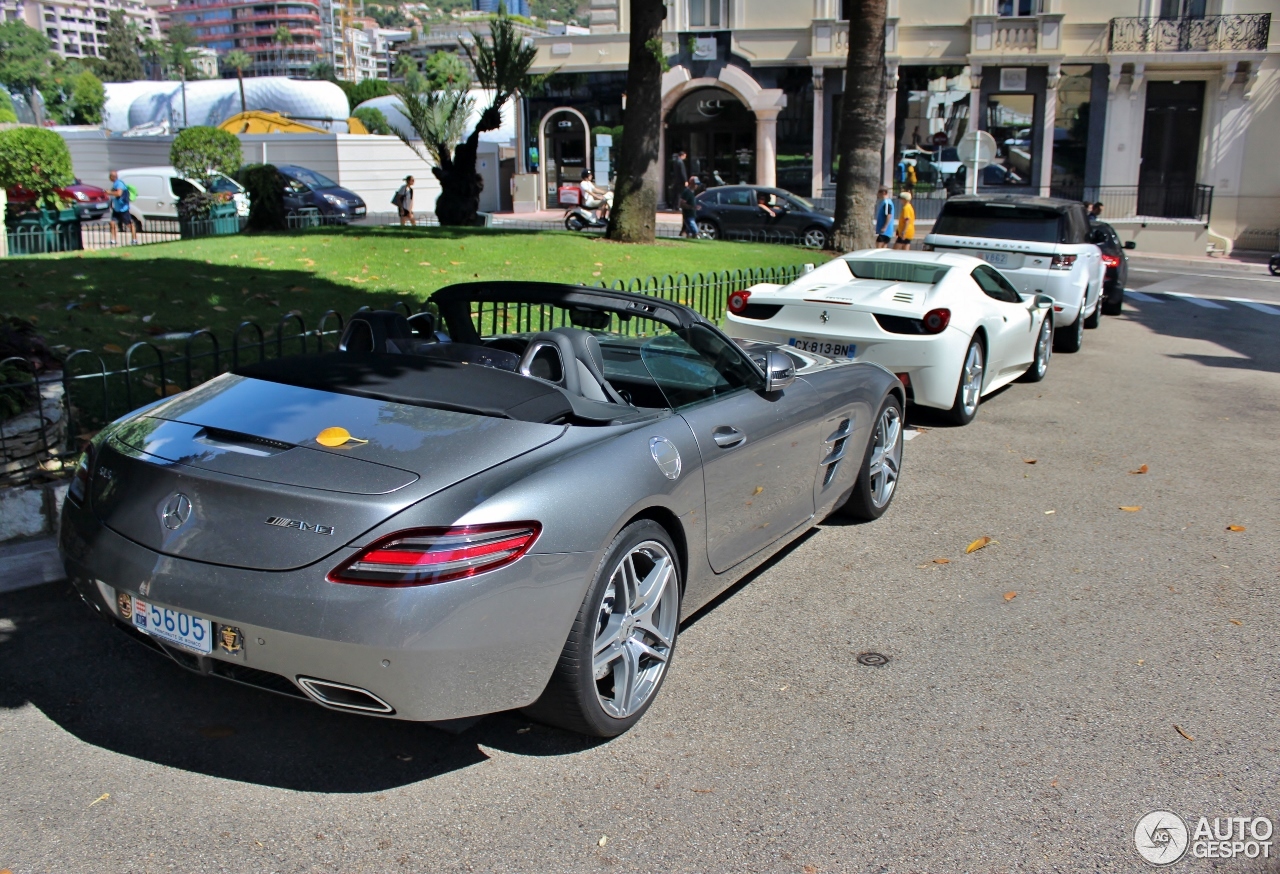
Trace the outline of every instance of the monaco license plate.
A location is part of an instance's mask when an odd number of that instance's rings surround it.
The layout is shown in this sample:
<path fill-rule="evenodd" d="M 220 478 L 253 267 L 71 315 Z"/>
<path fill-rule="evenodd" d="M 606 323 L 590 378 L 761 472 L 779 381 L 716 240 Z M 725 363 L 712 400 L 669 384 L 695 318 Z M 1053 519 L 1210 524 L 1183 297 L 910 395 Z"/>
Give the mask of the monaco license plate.
<path fill-rule="evenodd" d="M 789 339 L 789 345 L 800 351 L 810 352 L 834 358 L 855 357 L 856 349 L 855 345 L 811 338 L 801 337 L 794 337 Z"/>
<path fill-rule="evenodd" d="M 1009 263 L 1009 257 L 1008 253 L 1002 252 L 984 251 L 979 254 L 982 259 L 995 266 L 1007 266 Z"/>
<path fill-rule="evenodd" d="M 210 620 L 134 598 L 133 603 L 133 622 L 136 628 L 144 632 L 203 654 L 211 653 L 212 647 L 212 633 Z"/>

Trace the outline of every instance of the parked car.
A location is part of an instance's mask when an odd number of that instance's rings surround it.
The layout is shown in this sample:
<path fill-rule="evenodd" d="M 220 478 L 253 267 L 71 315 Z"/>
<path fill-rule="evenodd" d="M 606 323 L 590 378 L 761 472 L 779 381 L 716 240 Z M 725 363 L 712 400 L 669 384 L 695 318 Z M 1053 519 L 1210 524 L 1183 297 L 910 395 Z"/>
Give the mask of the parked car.
<path fill-rule="evenodd" d="M 1065 352 L 1077 352 L 1083 341 L 1083 329 L 1098 327 L 1104 267 L 1098 246 L 1089 241 L 1091 229 L 1084 205 L 1074 201 L 1006 194 L 957 195 L 948 199 L 925 242 L 926 250 L 956 251 L 980 257 L 998 269 L 1022 295 L 1046 294 L 1054 299 L 1055 348 Z"/>
<path fill-rule="evenodd" d="M 733 185 L 714 188 L 697 195 L 696 219 L 700 238 L 707 239 L 781 236 L 791 237 L 809 247 L 824 248 L 832 233 L 833 221 L 831 214 L 797 195 L 777 188 Z M 772 216 L 758 207 L 758 199 L 762 195 L 778 215 Z"/>
<path fill-rule="evenodd" d="M 198 672 L 313 701 L 331 709 L 411 720 L 447 720 L 524 707 L 539 719 L 590 735 L 617 736 L 641 718 L 661 687 L 676 646 L 680 623 L 836 509 L 863 520 L 882 516 L 895 494 L 902 459 L 904 391 L 885 369 L 759 343 L 743 349 L 692 309 L 653 296 L 549 283 L 487 282 L 451 286 L 432 295 L 445 327 L 444 341 L 431 314 L 359 313 L 350 318 L 336 352 L 255 363 L 122 418 L 95 435 L 78 466 L 63 513 L 60 543 L 69 576 L 87 601 L 132 637 Z M 511 333 L 492 314 L 535 311 L 546 330 Z"/>
<path fill-rule="evenodd" d="M 285 180 L 284 204 L 286 213 L 291 215 L 306 207 L 318 210 L 319 214 L 343 224 L 366 215 L 366 204 L 360 196 L 318 172 L 296 165 L 277 165 L 277 169 Z"/>
<path fill-rule="evenodd" d="M 1045 377 L 1051 354 L 1053 322 L 1052 299 L 1043 294 L 1020 294 L 1004 276 L 980 259 L 960 254 L 879 249 L 858 251 L 832 261 L 786 285 L 760 284 L 730 295 L 725 329 L 731 336 L 770 342 L 809 352 L 879 364 L 899 376 L 914 404 L 946 410 L 957 424 L 968 424 L 975 417 L 981 398 L 1021 376 L 1035 382 Z"/>
<path fill-rule="evenodd" d="M 1094 221 L 1089 240 L 1099 247 L 1105 271 L 1101 309 L 1104 315 L 1118 315 L 1122 312 L 1124 291 L 1127 284 L 1128 267 L 1126 250 L 1136 249 L 1136 242 L 1129 241 L 1122 244 L 1114 228 L 1106 222 Z"/>
<path fill-rule="evenodd" d="M 189 194 L 206 190 L 200 182 L 183 177 L 173 166 L 156 166 L 118 170 L 118 178 L 134 188 L 136 194 L 131 201 L 131 211 L 144 219 L 178 219 L 178 203 Z M 214 193 L 225 194 L 236 204 L 237 214 L 247 218 L 249 210 L 249 198 L 244 188 L 236 181 L 220 173 L 215 173 L 209 190 Z"/>
<path fill-rule="evenodd" d="M 78 218 L 83 221 L 95 220 L 104 216 L 109 209 L 110 195 L 103 189 L 96 186 L 88 185 L 76 179 L 74 183 L 58 190 L 58 194 L 64 202 L 64 208 L 75 210 Z M 36 199 L 35 194 L 19 186 L 7 190 L 8 202 L 16 207 L 18 212 L 33 208 Z"/>
<path fill-rule="evenodd" d="M 931 153 L 930 165 L 939 182 L 944 182 L 956 173 L 962 164 L 956 147 L 943 147 Z"/>

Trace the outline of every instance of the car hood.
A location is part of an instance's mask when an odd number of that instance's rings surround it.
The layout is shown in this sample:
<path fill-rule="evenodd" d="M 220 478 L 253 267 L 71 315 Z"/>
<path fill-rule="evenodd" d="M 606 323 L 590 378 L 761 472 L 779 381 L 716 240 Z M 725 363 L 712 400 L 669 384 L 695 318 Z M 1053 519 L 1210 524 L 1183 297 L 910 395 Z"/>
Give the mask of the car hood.
<path fill-rule="evenodd" d="M 331 187 L 327 188 L 317 188 L 311 189 L 314 193 L 321 196 L 327 194 L 342 198 L 351 204 L 358 205 L 364 205 L 364 201 L 359 195 L 348 189 L 340 187 Z"/>
<path fill-rule="evenodd" d="M 566 428 L 407 405 L 371 398 L 342 395 L 237 376 L 223 376 L 108 429 L 100 450 L 92 489 L 93 512 L 112 530 L 162 554 L 221 565 L 266 570 L 289 570 L 318 561 L 411 505 L 450 486 L 560 438 Z M 345 428 L 354 439 L 338 447 L 322 445 L 315 439 L 326 428 Z M 189 502 L 190 516 L 175 528 L 164 512 L 179 494 Z"/>

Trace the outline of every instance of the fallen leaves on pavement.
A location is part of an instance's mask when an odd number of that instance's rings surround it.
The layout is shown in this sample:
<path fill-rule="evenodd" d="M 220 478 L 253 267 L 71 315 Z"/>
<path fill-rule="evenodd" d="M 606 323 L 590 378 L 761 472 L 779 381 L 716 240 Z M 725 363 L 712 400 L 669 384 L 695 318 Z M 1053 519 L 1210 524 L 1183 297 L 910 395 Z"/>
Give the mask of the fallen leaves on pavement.
<path fill-rule="evenodd" d="M 983 536 L 971 542 L 965 549 L 965 554 L 970 554 L 976 551 L 984 548 L 993 542 L 992 538 L 989 536 Z"/>
<path fill-rule="evenodd" d="M 1238 532 L 1242 532 L 1246 530 L 1246 526 L 1236 525 L 1232 524 L 1227 526 L 1227 531 Z"/>
<path fill-rule="evenodd" d="M 1173 727 L 1182 737 L 1189 741 L 1193 741 L 1196 739 L 1191 735 L 1184 729 L 1182 727 L 1175 724 Z"/>
<path fill-rule="evenodd" d="M 951 560 L 947 558 L 937 558 L 933 560 L 934 565 L 935 564 L 943 565 L 951 563 Z"/>
<path fill-rule="evenodd" d="M 1243 626 L 1243 621 L 1236 619 L 1229 619 L 1228 621 L 1232 624 L 1238 626 Z"/>
<path fill-rule="evenodd" d="M 1130 512 L 1137 512 L 1142 509 L 1142 505 L 1134 505 L 1130 506 L 1120 506 L 1119 509 L 1123 511 Z"/>
<path fill-rule="evenodd" d="M 123 348 L 116 344 L 112 343 L 108 343 L 103 346 L 104 351 L 119 354 L 124 352 Z"/>
<path fill-rule="evenodd" d="M 110 798 L 110 793 L 103 793 L 88 806 L 91 807 L 95 805 L 100 802 L 104 801 Z"/>
<path fill-rule="evenodd" d="M 607 843 L 608 839 L 607 835 L 602 835 L 597 843 L 599 847 L 604 847 Z"/>
<path fill-rule="evenodd" d="M 1017 597 L 1018 593 L 1015 591 L 1010 591 L 1005 593 L 1003 597 L 1006 602 L 1010 601 Z"/>
<path fill-rule="evenodd" d="M 1038 460 L 1034 458 L 1024 458 L 1023 461 L 1027 464 L 1032 465 L 1036 464 Z"/>
<path fill-rule="evenodd" d="M 1149 469 L 1148 464 L 1142 464 L 1138 469 L 1129 471 L 1130 475 L 1140 475 L 1148 473 Z"/>

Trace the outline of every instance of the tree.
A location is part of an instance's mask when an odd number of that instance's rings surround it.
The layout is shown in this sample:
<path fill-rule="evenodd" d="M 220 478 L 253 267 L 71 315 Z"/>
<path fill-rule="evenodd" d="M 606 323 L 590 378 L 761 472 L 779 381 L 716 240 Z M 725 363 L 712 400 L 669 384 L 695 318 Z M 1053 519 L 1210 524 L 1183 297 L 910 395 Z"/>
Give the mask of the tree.
<path fill-rule="evenodd" d="M 53 74 L 49 39 L 45 35 L 18 20 L 0 23 L 0 84 L 12 91 L 25 97 L 38 125 L 43 123 L 43 109 L 37 94 Z"/>
<path fill-rule="evenodd" d="M 75 182 L 70 152 L 63 138 L 54 131 L 35 127 L 15 127 L 0 132 L 0 188 L 22 187 L 35 194 L 37 205 L 55 208 L 61 203 L 57 190 Z"/>
<path fill-rule="evenodd" d="M 8 93 L 4 88 L 0 87 L 0 123 L 16 123 L 18 119 L 16 112 L 11 99 Z"/>
<path fill-rule="evenodd" d="M 623 120 L 629 135 L 619 146 L 614 207 L 610 214 L 608 237 L 621 242 L 653 243 L 656 231 L 656 213 L 660 171 L 659 138 L 661 127 L 661 78 L 667 64 L 663 49 L 662 28 L 667 9 L 662 0 L 632 0 L 629 43 L 630 49 L 627 80 L 627 105 Z"/>
<path fill-rule="evenodd" d="M 279 74 L 288 76 L 288 66 L 286 57 L 287 49 L 293 45 L 293 35 L 283 23 L 277 27 L 273 39 L 278 48 L 279 68 L 283 68 L 283 73 Z"/>
<path fill-rule="evenodd" d="M 470 84 L 471 80 L 470 71 L 465 61 L 453 51 L 436 51 L 426 58 L 425 69 L 428 86 L 434 90 L 440 90 L 450 85 L 466 90 Z"/>
<path fill-rule="evenodd" d="M 361 107 L 353 111 L 352 115 L 360 121 L 371 134 L 384 135 L 390 135 L 394 132 L 384 114 L 377 107 Z"/>
<path fill-rule="evenodd" d="M 868 248 L 874 244 L 874 216 L 877 190 L 881 183 L 883 149 L 885 142 L 886 71 L 885 58 L 886 0 L 853 0 L 846 5 L 849 12 L 846 86 L 842 100 L 839 141 L 837 145 L 838 168 L 834 233 L 831 242 L 833 248 L 846 251 L 858 248 Z"/>
<path fill-rule="evenodd" d="M 171 21 L 167 36 L 165 52 L 170 77 L 188 79 L 199 79 L 199 72 L 190 56 L 189 50 L 198 46 L 198 39 L 193 28 L 184 21 L 176 19 Z"/>
<path fill-rule="evenodd" d="M 247 111 L 243 79 L 243 71 L 253 66 L 253 60 L 248 53 L 239 49 L 230 52 L 223 58 L 223 62 L 226 67 L 235 70 L 238 79 L 241 107 L 241 112 Z"/>
<path fill-rule="evenodd" d="M 123 11 L 115 10 L 110 13 L 99 73 L 106 81 L 119 82 L 126 82 L 144 79 L 145 74 L 139 53 L 139 38 L 137 28 L 125 18 Z"/>
<path fill-rule="evenodd" d="M 452 85 L 441 91 L 417 90 L 407 83 L 396 90 L 415 134 L 435 162 L 432 171 L 442 186 L 436 205 L 436 216 L 443 226 L 472 226 L 476 224 L 483 181 L 475 170 L 480 133 L 498 129 L 501 123 L 501 109 L 522 88 L 530 84 L 529 70 L 536 56 L 536 48 L 516 31 L 512 20 L 501 3 L 498 14 L 491 20 L 489 40 L 474 32 L 475 46 L 463 45 L 475 72 L 476 81 L 494 96 L 481 114 L 473 131 L 465 141 L 457 143 L 471 109 L 472 100 L 463 90 Z M 397 129 L 397 134 L 424 159 L 418 144 L 407 132 Z"/>
<path fill-rule="evenodd" d="M 234 177 L 242 163 L 242 154 L 239 140 L 232 134 L 218 128 L 203 126 L 196 126 L 185 129 L 176 136 L 171 146 L 170 162 L 182 176 L 200 182 L 207 190 L 215 172 Z"/>
<path fill-rule="evenodd" d="M 336 71 L 332 63 L 323 59 L 319 59 L 310 64 L 307 73 L 308 78 L 315 80 L 336 81 Z"/>
<path fill-rule="evenodd" d="M 50 116 L 60 124 L 72 124 L 87 125 L 100 123 L 106 98 L 105 90 L 100 80 L 90 71 L 73 61 L 60 62 L 42 90 L 45 106 Z"/>

